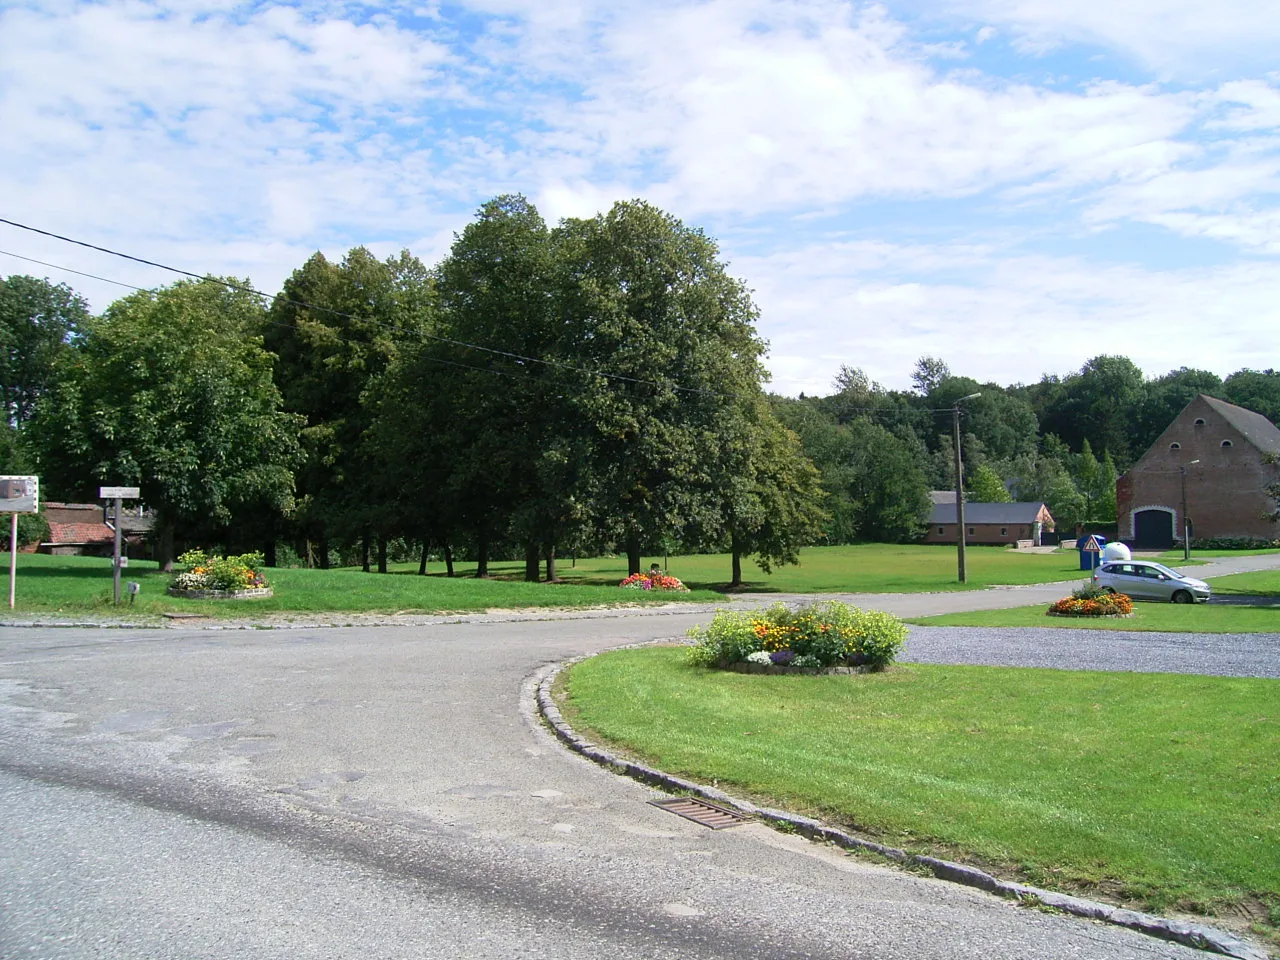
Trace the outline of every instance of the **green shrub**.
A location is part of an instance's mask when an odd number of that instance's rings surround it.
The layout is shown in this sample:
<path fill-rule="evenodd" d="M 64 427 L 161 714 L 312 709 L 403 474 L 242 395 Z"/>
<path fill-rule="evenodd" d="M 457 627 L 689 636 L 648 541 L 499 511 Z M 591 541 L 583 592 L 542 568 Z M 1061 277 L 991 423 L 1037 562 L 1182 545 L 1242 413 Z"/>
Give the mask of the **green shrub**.
<path fill-rule="evenodd" d="M 221 557 L 207 555 L 203 550 L 189 550 L 179 557 L 179 562 L 191 569 L 174 577 L 173 586 L 183 589 L 236 591 L 266 586 L 266 580 L 258 571 L 264 561 L 262 554 L 257 552 Z"/>
<path fill-rule="evenodd" d="M 905 641 L 907 630 L 901 620 L 887 613 L 862 610 L 838 601 L 825 601 L 791 609 L 780 603 L 756 614 L 719 611 L 708 626 L 691 630 L 689 635 L 696 641 L 689 653 L 689 661 L 697 665 L 723 667 L 750 659 L 763 662 L 767 654 L 777 665 L 803 661 L 803 665 L 826 667 L 849 665 L 880 669 L 893 661 Z"/>
<path fill-rule="evenodd" d="M 1271 539 L 1255 537 L 1237 537 L 1197 538 L 1193 537 L 1191 543 L 1192 549 L 1205 550 L 1249 550 L 1275 548 L 1280 547 L 1280 539 Z"/>

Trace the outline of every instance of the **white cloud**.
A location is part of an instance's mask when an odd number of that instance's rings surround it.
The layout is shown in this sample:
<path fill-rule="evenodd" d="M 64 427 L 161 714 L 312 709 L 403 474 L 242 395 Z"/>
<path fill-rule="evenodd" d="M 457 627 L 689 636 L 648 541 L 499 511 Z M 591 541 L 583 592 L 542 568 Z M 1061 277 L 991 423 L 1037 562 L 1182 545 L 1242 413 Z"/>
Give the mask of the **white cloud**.
<path fill-rule="evenodd" d="M 1000 24 L 1012 30 L 1024 48 L 1037 53 L 1073 43 L 1088 42 L 1113 48 L 1158 72 L 1169 75 L 1218 75 L 1252 67 L 1274 68 L 1275 49 L 1280 49 L 1280 19 L 1266 2 L 1255 0 L 1219 0 L 1213 4 L 1198 0 L 974 0 L 941 0 L 925 6 L 963 19 Z"/>
<path fill-rule="evenodd" d="M 1248 261 L 1222 267 L 1161 271 L 1118 265 L 1103 267 L 1080 259 L 1022 255 L 982 246 L 896 246 L 880 243 L 831 243 L 764 257 L 736 257 L 735 267 L 750 277 L 764 318 L 760 331 L 771 343 L 772 390 L 826 394 L 841 363 L 860 368 L 887 386 L 906 389 L 915 360 L 926 354 L 947 359 L 955 373 L 1002 384 L 1037 381 L 1045 372 L 1067 373 L 1100 353 L 1125 354 L 1152 377 L 1188 364 L 1225 375 L 1245 366 L 1273 365 L 1275 329 L 1280 328 L 1280 277 L 1269 263 Z"/>

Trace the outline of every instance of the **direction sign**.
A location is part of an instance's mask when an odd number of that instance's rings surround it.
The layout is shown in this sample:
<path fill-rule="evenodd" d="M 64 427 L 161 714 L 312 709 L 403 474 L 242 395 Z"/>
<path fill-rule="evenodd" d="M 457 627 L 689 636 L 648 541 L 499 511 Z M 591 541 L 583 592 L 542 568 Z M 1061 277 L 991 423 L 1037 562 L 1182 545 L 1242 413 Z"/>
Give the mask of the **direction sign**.
<path fill-rule="evenodd" d="M 0 513 L 34 513 L 38 511 L 38 478 L 33 476 L 0 476 Z"/>
<path fill-rule="evenodd" d="M 140 499 L 140 488 L 136 487 L 112 487 L 102 486 L 99 495 L 101 499 Z"/>
<path fill-rule="evenodd" d="M 1099 553 L 1101 552 L 1101 547 L 1096 537 L 1092 535 L 1087 538 L 1084 544 L 1080 549 L 1084 552 Z"/>

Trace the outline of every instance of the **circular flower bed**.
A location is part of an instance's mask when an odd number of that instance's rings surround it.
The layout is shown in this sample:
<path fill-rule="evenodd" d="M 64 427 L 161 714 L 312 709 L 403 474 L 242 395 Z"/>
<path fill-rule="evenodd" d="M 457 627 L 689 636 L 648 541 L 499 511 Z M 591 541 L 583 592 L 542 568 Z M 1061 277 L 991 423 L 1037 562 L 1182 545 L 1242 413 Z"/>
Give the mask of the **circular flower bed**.
<path fill-rule="evenodd" d="M 629 576 L 621 582 L 620 586 L 626 589 L 648 590 L 681 591 L 687 592 L 689 589 L 677 578 L 658 573 L 637 573 Z"/>
<path fill-rule="evenodd" d="M 761 612 L 747 613 L 719 610 L 710 624 L 689 631 L 695 642 L 688 655 L 691 662 L 701 665 L 755 672 L 881 670 L 894 660 L 906 637 L 906 628 L 900 619 L 883 612 L 862 610 L 838 601 L 826 601 L 791 609 L 780 602 Z"/>
<path fill-rule="evenodd" d="M 1053 604 L 1046 613 L 1051 616 L 1086 617 L 1122 617 L 1132 615 L 1133 610 L 1132 601 L 1126 594 L 1108 593 L 1090 585 L 1073 592 L 1071 597 L 1061 599 Z"/>
<path fill-rule="evenodd" d="M 265 577 L 257 570 L 263 564 L 263 556 L 257 552 L 235 556 L 211 556 L 200 550 L 191 550 L 181 555 L 178 561 L 190 569 L 176 575 L 168 588 L 169 595 L 195 599 L 234 599 L 273 596 Z"/>

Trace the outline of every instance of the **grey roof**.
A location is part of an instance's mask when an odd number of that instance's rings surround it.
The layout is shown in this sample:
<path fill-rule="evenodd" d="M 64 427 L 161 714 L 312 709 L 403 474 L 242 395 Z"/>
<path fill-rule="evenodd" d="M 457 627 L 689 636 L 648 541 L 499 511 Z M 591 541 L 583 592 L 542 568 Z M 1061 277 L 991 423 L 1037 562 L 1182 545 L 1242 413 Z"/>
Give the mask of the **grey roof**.
<path fill-rule="evenodd" d="M 934 490 L 929 493 L 931 500 L 934 504 L 954 504 L 956 500 L 956 495 L 954 490 Z"/>
<path fill-rule="evenodd" d="M 965 524 L 1029 524 L 1034 522 L 1044 506 L 1044 502 L 980 503 L 965 501 Z M 956 523 L 956 510 L 953 497 L 952 503 L 942 504 L 935 503 L 931 513 L 930 524 Z"/>
<path fill-rule="evenodd" d="M 1280 430 L 1264 416 L 1255 412 L 1206 395 L 1202 394 L 1199 397 L 1258 449 L 1269 453 L 1280 454 Z"/>

